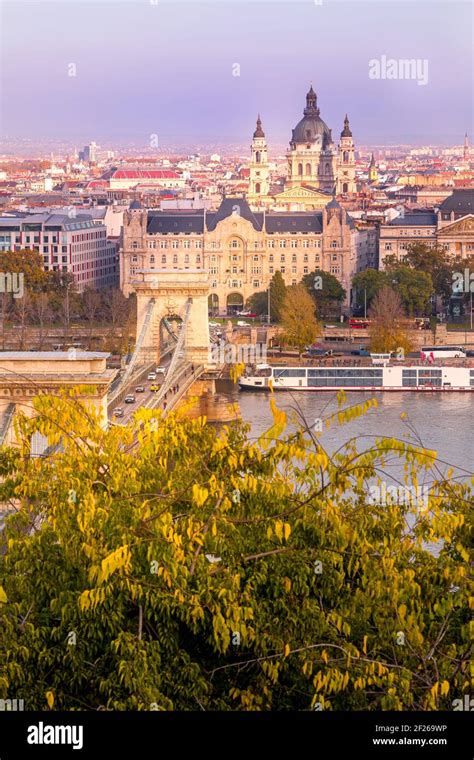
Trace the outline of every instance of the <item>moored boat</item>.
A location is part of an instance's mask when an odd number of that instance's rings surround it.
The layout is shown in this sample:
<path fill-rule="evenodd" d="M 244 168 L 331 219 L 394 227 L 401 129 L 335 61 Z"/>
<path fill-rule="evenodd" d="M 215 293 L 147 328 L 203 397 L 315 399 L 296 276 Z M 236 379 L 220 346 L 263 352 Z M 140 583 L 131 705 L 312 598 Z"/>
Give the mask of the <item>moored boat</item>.
<path fill-rule="evenodd" d="M 248 369 L 244 375 L 239 378 L 239 389 L 253 391 L 261 390 L 304 391 L 401 391 L 434 392 L 474 391 L 474 367 L 466 366 L 418 365 L 412 364 L 385 363 L 381 366 L 373 365 L 362 366 L 358 365 L 338 366 L 272 366 L 267 364 Z"/>

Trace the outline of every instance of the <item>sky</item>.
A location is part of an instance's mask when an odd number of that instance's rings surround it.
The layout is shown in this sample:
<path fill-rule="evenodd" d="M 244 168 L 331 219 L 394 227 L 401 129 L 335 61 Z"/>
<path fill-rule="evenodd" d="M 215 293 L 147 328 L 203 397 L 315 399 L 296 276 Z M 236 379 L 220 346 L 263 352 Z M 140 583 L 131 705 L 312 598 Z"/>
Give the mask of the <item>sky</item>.
<path fill-rule="evenodd" d="M 365 0 L 250 0 L 224 0 L 183 2 L 176 0 L 33 1 L 1 0 L 0 131 L 3 138 L 63 138 L 81 141 L 130 138 L 146 147 L 156 134 L 158 142 L 250 142 L 258 111 L 269 143 L 287 144 L 302 112 L 310 82 L 317 93 L 321 116 L 338 137 L 347 111 L 358 144 L 423 143 L 461 144 L 465 132 L 473 133 L 473 5 L 467 0 Z M 420 67 L 418 79 L 384 78 L 381 67 L 378 80 L 368 75 L 384 58 L 417 60 Z"/>

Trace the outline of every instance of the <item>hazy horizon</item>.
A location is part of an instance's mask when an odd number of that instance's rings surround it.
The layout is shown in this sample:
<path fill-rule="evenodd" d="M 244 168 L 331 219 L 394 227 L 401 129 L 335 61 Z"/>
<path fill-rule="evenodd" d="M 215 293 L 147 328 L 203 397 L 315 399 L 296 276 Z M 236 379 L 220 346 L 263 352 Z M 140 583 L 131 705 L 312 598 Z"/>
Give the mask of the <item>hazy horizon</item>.
<path fill-rule="evenodd" d="M 158 136 L 159 146 L 248 146 L 260 111 L 271 153 L 287 148 L 292 129 L 302 117 L 306 93 L 311 82 L 316 90 L 321 114 L 337 141 L 347 111 L 356 145 L 424 144 L 459 145 L 466 131 L 472 135 L 472 4 L 464 2 L 395 2 L 383 0 L 350 3 L 325 0 L 320 5 L 311 0 L 191 2 L 143 0 L 116 2 L 42 2 L 7 1 L 2 3 L 1 135 L 6 141 L 27 139 L 84 143 L 90 140 L 113 144 L 134 141 L 147 152 L 152 134 Z M 414 59 L 427 62 L 425 85 L 411 79 L 369 79 L 369 60 Z"/>

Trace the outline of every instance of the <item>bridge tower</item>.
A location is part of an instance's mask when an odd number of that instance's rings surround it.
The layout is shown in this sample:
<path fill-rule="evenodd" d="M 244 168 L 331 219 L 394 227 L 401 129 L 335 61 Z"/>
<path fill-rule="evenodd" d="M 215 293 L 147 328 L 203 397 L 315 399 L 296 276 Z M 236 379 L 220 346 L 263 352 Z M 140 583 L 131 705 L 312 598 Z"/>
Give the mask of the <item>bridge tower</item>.
<path fill-rule="evenodd" d="M 144 363 L 159 361 L 164 349 L 164 321 L 167 325 L 171 319 L 182 319 L 184 334 L 183 350 L 185 359 L 196 364 L 207 365 L 209 352 L 208 297 L 209 293 L 208 273 L 202 270 L 191 269 L 184 271 L 162 270 L 158 272 L 140 271 L 140 279 L 132 283 L 137 299 L 137 343 L 141 335 L 140 360 Z"/>

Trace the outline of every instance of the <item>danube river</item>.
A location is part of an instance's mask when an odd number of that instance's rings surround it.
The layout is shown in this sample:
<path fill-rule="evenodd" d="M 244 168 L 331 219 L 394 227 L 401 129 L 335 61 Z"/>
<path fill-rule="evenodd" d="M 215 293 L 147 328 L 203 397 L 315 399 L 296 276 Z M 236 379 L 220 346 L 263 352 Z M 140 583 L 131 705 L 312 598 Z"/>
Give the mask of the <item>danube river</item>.
<path fill-rule="evenodd" d="M 378 407 L 370 410 L 363 416 L 341 426 L 335 421 L 328 430 L 324 426 L 320 439 L 327 451 L 334 451 L 350 438 L 360 436 L 359 448 L 367 448 L 376 437 L 387 436 L 399 438 L 437 451 L 440 468 L 444 471 L 448 464 L 456 469 L 454 476 L 463 479 L 474 473 L 474 434 L 472 425 L 474 413 L 474 394 L 467 393 L 427 394 L 409 392 L 368 394 L 370 393 L 348 393 L 344 407 L 356 404 L 374 396 L 378 402 Z M 239 403 L 242 419 L 251 425 L 251 437 L 257 437 L 272 425 L 272 417 L 269 404 L 269 394 L 256 392 L 241 392 L 229 381 L 219 381 L 217 388 L 218 393 L 223 394 L 231 401 Z M 336 396 L 330 393 L 301 392 L 292 394 L 276 392 L 275 397 L 278 406 L 288 412 L 289 421 L 288 430 L 294 429 L 295 425 L 290 419 L 291 407 L 298 405 L 308 425 L 313 425 L 318 418 L 325 418 L 337 409 Z M 402 413 L 406 413 L 406 419 L 401 418 Z"/>

